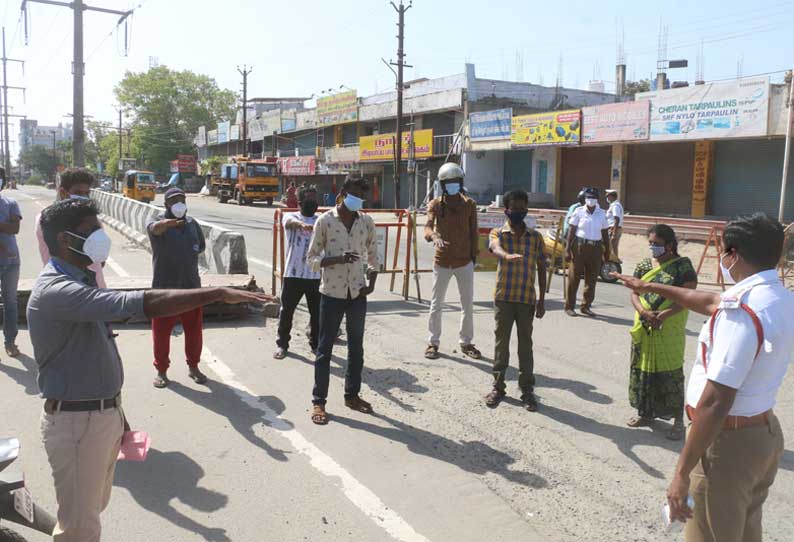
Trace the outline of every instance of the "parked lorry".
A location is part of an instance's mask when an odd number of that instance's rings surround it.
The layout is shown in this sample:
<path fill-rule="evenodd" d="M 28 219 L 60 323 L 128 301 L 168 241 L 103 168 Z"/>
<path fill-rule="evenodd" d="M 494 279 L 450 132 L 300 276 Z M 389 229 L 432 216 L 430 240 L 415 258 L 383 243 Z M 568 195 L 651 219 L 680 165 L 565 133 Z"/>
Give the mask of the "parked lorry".
<path fill-rule="evenodd" d="M 219 176 L 211 178 L 211 190 L 217 193 L 219 202 L 225 203 L 232 199 L 240 205 L 248 205 L 258 201 L 265 201 L 270 206 L 278 195 L 279 187 L 279 182 L 277 170 L 277 160 L 274 156 L 257 159 L 239 156 L 232 159 L 230 163 L 222 164 Z"/>

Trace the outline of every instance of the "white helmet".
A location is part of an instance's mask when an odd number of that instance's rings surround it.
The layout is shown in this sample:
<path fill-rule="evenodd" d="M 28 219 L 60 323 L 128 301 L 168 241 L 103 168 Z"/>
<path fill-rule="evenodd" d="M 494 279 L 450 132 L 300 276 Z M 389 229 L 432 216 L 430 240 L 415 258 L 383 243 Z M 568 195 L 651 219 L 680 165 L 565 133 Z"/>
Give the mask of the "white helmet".
<path fill-rule="evenodd" d="M 462 180 L 465 175 L 464 171 L 461 166 L 456 163 L 452 162 L 448 162 L 443 164 L 439 170 L 438 176 L 438 180 L 442 182 L 451 181 L 449 180 L 458 179 Z"/>

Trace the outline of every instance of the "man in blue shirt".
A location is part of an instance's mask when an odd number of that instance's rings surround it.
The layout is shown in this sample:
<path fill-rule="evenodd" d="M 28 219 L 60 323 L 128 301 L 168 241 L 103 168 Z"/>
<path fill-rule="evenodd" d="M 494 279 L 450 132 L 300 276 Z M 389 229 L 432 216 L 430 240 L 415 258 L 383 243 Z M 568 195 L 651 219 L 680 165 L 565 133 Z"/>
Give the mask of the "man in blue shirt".
<path fill-rule="evenodd" d="M 20 272 L 20 260 L 16 237 L 20 229 L 20 224 L 22 217 L 18 204 L 15 200 L 0 193 L 0 289 L 2 296 L 4 315 L 3 327 L 5 350 L 9 356 L 16 357 L 21 354 L 15 342 L 18 332 L 18 316 L 17 291 Z"/>

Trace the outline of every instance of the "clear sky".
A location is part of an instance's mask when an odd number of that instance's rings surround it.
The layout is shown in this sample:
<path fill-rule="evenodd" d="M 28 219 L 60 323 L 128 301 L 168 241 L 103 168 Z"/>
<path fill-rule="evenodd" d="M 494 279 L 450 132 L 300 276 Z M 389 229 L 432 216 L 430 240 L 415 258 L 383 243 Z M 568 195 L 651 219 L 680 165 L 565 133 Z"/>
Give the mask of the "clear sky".
<path fill-rule="evenodd" d="M 794 1 L 760 0 L 751 4 L 736 0 L 559 0 L 555 2 L 520 0 L 415 0 L 406 17 L 406 60 L 415 67 L 406 71 L 406 79 L 462 73 L 466 62 L 474 62 L 478 76 L 554 84 L 562 56 L 562 77 L 564 86 L 585 88 L 592 78 L 605 80 L 607 91 L 613 91 L 618 34 L 623 32 L 629 79 L 639 79 L 655 72 L 660 26 L 668 26 L 668 59 L 689 58 L 690 67 L 669 73 L 672 80 L 695 80 L 698 51 L 703 42 L 705 80 L 735 78 L 740 61 L 743 75 L 778 72 L 794 66 Z M 345 85 L 364 95 L 393 88 L 395 78 L 380 60 L 396 58 L 396 12 L 386 0 L 134 0 L 86 0 L 88 4 L 117 9 L 136 8 L 129 30 L 129 54 L 123 57 L 124 31 L 114 31 L 116 16 L 89 12 L 85 16 L 85 111 L 98 120 L 115 121 L 113 86 L 129 71 L 147 70 L 151 57 L 173 69 L 187 69 L 213 76 L 221 86 L 238 91 L 241 81 L 236 66 L 246 64 L 254 67 L 249 79 L 249 97 L 304 96 Z M 72 106 L 72 10 L 41 4 L 29 4 L 29 44 L 25 45 L 19 0 L 0 0 L 0 15 L 6 28 L 8 57 L 26 60 L 25 71 L 9 63 L 9 85 L 28 87 L 24 103 L 21 91 L 8 90 L 12 113 L 27 115 L 46 125 L 68 122 Z M 17 121 L 13 119 L 12 152 L 16 157 Z M 783 73 L 774 73 L 771 80 L 780 82 Z"/>

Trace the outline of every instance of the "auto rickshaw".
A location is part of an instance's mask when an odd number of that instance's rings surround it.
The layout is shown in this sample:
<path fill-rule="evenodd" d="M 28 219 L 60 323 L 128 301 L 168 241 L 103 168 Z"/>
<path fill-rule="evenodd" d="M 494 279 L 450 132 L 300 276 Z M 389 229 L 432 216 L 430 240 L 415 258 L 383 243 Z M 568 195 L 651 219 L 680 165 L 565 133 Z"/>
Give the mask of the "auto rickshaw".
<path fill-rule="evenodd" d="M 145 203 L 149 203 L 155 200 L 155 175 L 153 172 L 138 170 L 129 170 L 124 175 L 123 192 L 123 196 Z"/>

